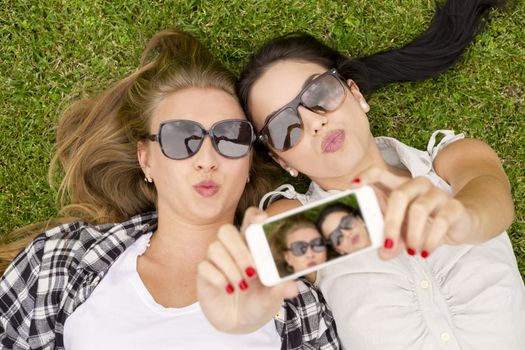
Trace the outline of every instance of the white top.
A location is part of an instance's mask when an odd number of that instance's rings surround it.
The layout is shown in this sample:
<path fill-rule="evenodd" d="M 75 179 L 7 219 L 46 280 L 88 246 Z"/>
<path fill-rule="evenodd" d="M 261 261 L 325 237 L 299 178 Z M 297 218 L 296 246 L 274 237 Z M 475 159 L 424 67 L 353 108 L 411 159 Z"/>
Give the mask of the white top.
<path fill-rule="evenodd" d="M 175 349 L 281 349 L 281 338 L 278 334 L 273 319 L 257 332 L 241 335 L 228 334 L 217 331 L 206 319 L 198 303 L 181 308 L 166 308 L 155 302 L 143 283 L 137 271 L 137 257 L 147 249 L 151 233 L 141 237 L 119 257 L 85 303 L 78 307 L 66 321 L 64 328 L 64 342 L 66 350 L 92 350 Z"/>
<path fill-rule="evenodd" d="M 328 267 L 319 273 L 318 280 L 321 289 L 334 315 L 339 335 L 345 348 L 355 350 L 387 349 L 392 350 L 446 349 L 479 350 L 488 349 L 525 350 L 525 289 L 507 232 L 503 232 L 495 238 L 480 245 L 441 246 L 426 259 L 410 256 L 405 253 L 387 262 L 380 260 L 374 251 L 351 258 L 343 263 Z M 408 169 L 413 176 L 425 176 L 441 189 L 450 192 L 450 186 L 434 172 L 432 163 L 438 152 L 448 144 L 464 136 L 441 130 L 433 134 L 426 152 L 412 148 L 392 138 L 378 137 L 376 141 L 385 161 L 392 165 Z M 288 198 L 296 198 L 304 204 L 339 191 L 325 191 L 313 182 L 306 194 L 299 194 L 289 185 L 281 188 L 281 194 Z M 435 147 L 436 135 L 444 133 L 444 139 Z M 267 198 L 275 198 L 273 191 Z"/>

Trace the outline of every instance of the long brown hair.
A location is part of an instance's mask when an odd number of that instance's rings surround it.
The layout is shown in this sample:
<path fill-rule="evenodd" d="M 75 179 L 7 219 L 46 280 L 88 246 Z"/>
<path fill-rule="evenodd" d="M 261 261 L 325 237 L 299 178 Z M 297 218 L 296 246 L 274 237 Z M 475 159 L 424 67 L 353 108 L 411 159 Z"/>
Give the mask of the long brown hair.
<path fill-rule="evenodd" d="M 176 30 L 166 30 L 156 34 L 147 44 L 142 54 L 139 69 L 96 96 L 79 101 L 67 109 L 59 121 L 57 132 L 56 151 L 50 165 L 49 178 L 51 184 L 58 184 L 61 209 L 57 218 L 24 227 L 8 235 L 10 243 L 0 248 L 0 273 L 4 270 L 17 253 L 37 234 L 59 223 L 81 220 L 94 224 L 118 222 L 140 213 L 155 210 L 156 192 L 155 186 L 143 181 L 144 176 L 137 158 L 137 142 L 150 133 L 149 124 L 152 111 L 159 102 L 168 95 L 178 90 L 190 87 L 215 88 L 222 90 L 235 97 L 235 76 L 230 72 L 192 35 Z M 251 181 L 246 187 L 237 210 L 236 223 L 249 205 L 255 205 L 260 195 L 272 187 L 270 172 L 274 171 L 269 162 L 263 161 L 256 154 L 252 160 Z"/>

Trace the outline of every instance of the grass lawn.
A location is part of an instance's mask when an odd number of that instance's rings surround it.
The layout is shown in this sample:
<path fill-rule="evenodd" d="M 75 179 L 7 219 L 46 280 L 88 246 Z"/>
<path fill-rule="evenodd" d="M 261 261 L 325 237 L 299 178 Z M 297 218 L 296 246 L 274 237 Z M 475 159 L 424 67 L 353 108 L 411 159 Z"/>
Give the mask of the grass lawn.
<path fill-rule="evenodd" d="M 307 31 L 330 42 L 351 55 L 364 55 L 394 46 L 401 46 L 426 28 L 434 10 L 434 0 L 407 0 L 400 2 L 384 0 L 314 1 L 293 0 L 245 1 L 166 1 L 122 0 L 108 1 L 50 0 L 44 1 L 6 0 L 0 8 L 0 139 L 0 235 L 4 236 L 17 227 L 56 215 L 58 203 L 56 193 L 47 183 L 47 169 L 53 149 L 55 123 L 65 107 L 85 94 L 100 91 L 110 83 L 123 77 L 135 69 L 144 43 L 154 32 L 171 27 L 177 27 L 196 33 L 230 69 L 238 72 L 250 52 L 268 38 L 287 32 L 300 30 Z M 503 160 L 505 169 L 512 183 L 516 212 L 515 222 L 509 230 L 521 272 L 525 277 L 525 200 L 524 165 L 525 151 L 525 105 L 525 4 L 520 1 L 510 10 L 492 12 L 488 25 L 458 65 L 449 72 L 431 81 L 393 85 L 382 89 L 369 100 L 371 107 L 370 118 L 374 134 L 392 136 L 418 148 L 424 148 L 432 130 L 447 128 L 481 139 L 493 146 Z"/>

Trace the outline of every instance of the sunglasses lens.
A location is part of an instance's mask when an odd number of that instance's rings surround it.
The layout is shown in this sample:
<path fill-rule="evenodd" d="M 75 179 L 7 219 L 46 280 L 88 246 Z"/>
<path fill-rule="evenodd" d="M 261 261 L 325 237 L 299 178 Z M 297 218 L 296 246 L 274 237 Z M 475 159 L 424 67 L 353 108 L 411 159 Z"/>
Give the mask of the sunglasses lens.
<path fill-rule="evenodd" d="M 308 108 L 316 112 L 323 112 L 332 111 L 338 108 L 344 100 L 345 94 L 345 90 L 342 84 L 335 76 L 328 74 L 329 75 L 324 75 L 312 81 L 310 85 L 303 93 L 301 99 L 303 104 Z"/>
<path fill-rule="evenodd" d="M 200 126 L 190 121 L 182 120 L 177 120 L 168 122 L 162 125 L 160 132 L 160 140 L 162 149 L 166 156 L 172 159 L 179 160 L 187 158 L 195 154 L 199 149 L 202 143 L 203 137 L 203 132 Z"/>
<path fill-rule="evenodd" d="M 267 127 L 267 135 L 272 146 L 278 150 L 284 151 L 292 147 L 298 143 L 302 134 L 302 122 L 296 110 L 292 108 L 287 108 L 273 116 Z"/>
<path fill-rule="evenodd" d="M 216 124 L 213 129 L 213 139 L 219 153 L 224 156 L 230 158 L 239 158 L 249 154 L 254 137 L 253 129 L 248 121 L 238 120 L 240 121 L 227 121 Z"/>
<path fill-rule="evenodd" d="M 340 245 L 342 240 L 343 235 L 341 231 L 339 229 L 335 229 L 329 236 L 329 241 L 332 246 L 334 248 Z"/>
<path fill-rule="evenodd" d="M 341 229 L 347 230 L 352 228 L 353 227 L 354 217 L 353 215 L 348 215 L 344 217 L 343 217 L 340 222 L 339 227 Z"/>
<path fill-rule="evenodd" d="M 308 243 L 304 241 L 295 241 L 297 242 L 293 242 L 290 246 L 290 250 L 292 253 L 294 255 L 299 257 L 305 254 L 308 248 Z"/>
<path fill-rule="evenodd" d="M 315 238 L 310 241 L 310 245 L 312 248 L 314 252 L 321 252 L 326 250 L 326 247 L 324 242 L 322 238 L 320 237 L 316 238 Z"/>

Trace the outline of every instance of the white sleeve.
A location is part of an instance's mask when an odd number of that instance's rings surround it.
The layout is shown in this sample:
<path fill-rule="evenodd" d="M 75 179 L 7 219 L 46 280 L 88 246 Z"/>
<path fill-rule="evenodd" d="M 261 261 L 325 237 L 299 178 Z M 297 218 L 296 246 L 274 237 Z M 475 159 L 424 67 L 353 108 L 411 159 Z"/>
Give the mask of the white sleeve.
<path fill-rule="evenodd" d="M 285 184 L 280 186 L 273 191 L 266 193 L 261 199 L 259 203 L 259 209 L 264 210 L 274 202 L 279 199 L 283 198 L 292 199 L 297 199 L 298 194 L 293 186 L 289 184 Z"/>
<path fill-rule="evenodd" d="M 427 151 L 431 158 L 432 163 L 433 162 L 438 153 L 444 148 L 448 145 L 452 143 L 465 137 L 463 133 L 456 134 L 451 130 L 435 130 L 432 135 L 427 146 Z M 436 146 L 436 141 L 437 137 L 442 134 L 443 136 Z"/>

